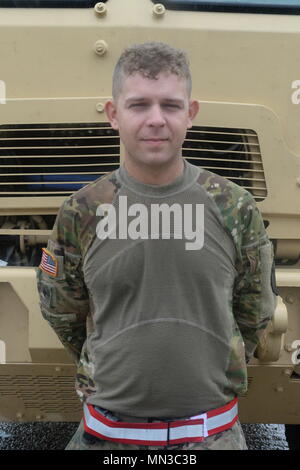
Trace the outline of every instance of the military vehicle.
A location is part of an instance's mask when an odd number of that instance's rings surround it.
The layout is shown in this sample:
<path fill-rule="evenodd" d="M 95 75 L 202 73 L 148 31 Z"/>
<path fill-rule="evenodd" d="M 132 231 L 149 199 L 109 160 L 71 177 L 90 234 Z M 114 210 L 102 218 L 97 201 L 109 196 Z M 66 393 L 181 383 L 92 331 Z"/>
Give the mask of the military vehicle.
<path fill-rule="evenodd" d="M 0 0 L 0 300 L 0 421 L 75 421 L 81 418 L 81 404 L 73 389 L 75 366 L 40 313 L 36 282 L 36 270 L 59 208 L 66 197 L 87 183 L 118 167 L 122 154 L 118 135 L 108 124 L 103 110 L 105 102 L 111 95 L 111 78 L 114 65 L 124 46 L 155 39 L 185 49 L 189 55 L 193 77 L 193 96 L 201 102 L 201 110 L 183 145 L 183 156 L 189 161 L 219 174 L 246 188 L 256 199 L 275 249 L 277 285 L 280 293 L 275 314 L 248 368 L 249 391 L 240 401 L 240 420 L 246 423 L 300 423 L 300 151 L 300 73 L 298 63 L 300 32 L 300 1 L 284 0 L 167 0 L 157 3 L 150 0 L 110 0 L 96 3 L 90 0 Z"/>

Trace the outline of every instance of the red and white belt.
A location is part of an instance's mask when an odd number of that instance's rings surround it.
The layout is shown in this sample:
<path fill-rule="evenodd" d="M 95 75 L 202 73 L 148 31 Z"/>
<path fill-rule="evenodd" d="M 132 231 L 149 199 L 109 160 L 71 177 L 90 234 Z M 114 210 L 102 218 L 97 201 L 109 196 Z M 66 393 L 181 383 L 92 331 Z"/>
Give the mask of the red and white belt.
<path fill-rule="evenodd" d="M 164 421 L 148 423 L 130 423 L 121 421 L 117 422 L 108 419 L 100 413 L 91 404 L 84 404 L 84 427 L 85 431 L 101 439 L 129 444 L 164 446 L 186 442 L 201 442 L 207 437 L 231 428 L 238 419 L 238 411 L 237 398 L 236 398 L 224 406 L 190 418 L 173 421 Z"/>

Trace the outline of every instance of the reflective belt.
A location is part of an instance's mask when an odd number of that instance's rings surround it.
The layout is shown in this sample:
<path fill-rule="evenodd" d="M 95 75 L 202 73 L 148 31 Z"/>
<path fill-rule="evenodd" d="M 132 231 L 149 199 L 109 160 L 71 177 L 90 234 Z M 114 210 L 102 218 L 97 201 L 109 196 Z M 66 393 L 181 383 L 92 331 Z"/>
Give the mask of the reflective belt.
<path fill-rule="evenodd" d="M 204 438 L 231 428 L 238 418 L 238 411 L 237 398 L 236 398 L 224 406 L 208 412 L 185 419 L 173 421 L 164 421 L 148 423 L 132 423 L 109 420 L 95 409 L 92 404 L 84 404 L 84 427 L 85 431 L 101 439 L 128 444 L 164 446 L 172 444 L 177 444 L 185 442 L 202 442 Z"/>

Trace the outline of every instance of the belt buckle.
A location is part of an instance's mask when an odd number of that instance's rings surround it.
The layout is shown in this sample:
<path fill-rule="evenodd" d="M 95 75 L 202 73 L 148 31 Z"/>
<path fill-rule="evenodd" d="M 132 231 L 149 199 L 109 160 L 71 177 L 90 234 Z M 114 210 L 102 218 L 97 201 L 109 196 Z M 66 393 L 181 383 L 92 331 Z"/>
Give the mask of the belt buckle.
<path fill-rule="evenodd" d="M 193 420 L 199 419 L 203 420 L 203 436 L 205 439 L 208 435 L 207 421 L 208 417 L 207 418 L 207 413 L 202 413 L 204 414 L 197 415 L 190 418 L 191 422 Z"/>
<path fill-rule="evenodd" d="M 170 426 L 171 422 L 168 427 L 168 433 L 167 440 L 168 444 L 173 444 L 173 441 L 180 439 L 184 441 L 185 437 L 187 442 L 194 442 L 194 438 L 200 438 L 201 440 L 205 439 L 208 435 L 207 422 L 208 416 L 207 418 L 207 413 L 203 413 L 189 418 L 186 418 L 184 424 L 180 425 L 180 421 L 176 421 L 176 426 Z M 194 426 L 199 429 L 196 434 L 194 429 L 191 434 L 188 428 Z M 200 421 L 200 423 L 195 423 L 192 421 Z M 184 428 L 186 431 L 186 435 L 184 435 Z M 182 432 L 178 432 L 181 428 Z"/>

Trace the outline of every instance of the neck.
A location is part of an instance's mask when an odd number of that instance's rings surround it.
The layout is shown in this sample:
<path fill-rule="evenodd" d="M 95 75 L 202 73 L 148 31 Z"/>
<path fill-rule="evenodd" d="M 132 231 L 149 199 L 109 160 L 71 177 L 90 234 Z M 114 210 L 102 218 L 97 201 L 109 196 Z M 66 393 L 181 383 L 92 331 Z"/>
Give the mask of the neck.
<path fill-rule="evenodd" d="M 164 165 L 155 166 L 151 165 L 141 168 L 141 166 L 136 166 L 131 162 L 126 161 L 124 165 L 129 175 L 138 181 L 145 184 L 154 185 L 165 185 L 170 183 L 180 176 L 183 172 L 184 166 L 184 162 L 182 157 L 171 165 L 164 166 Z"/>

